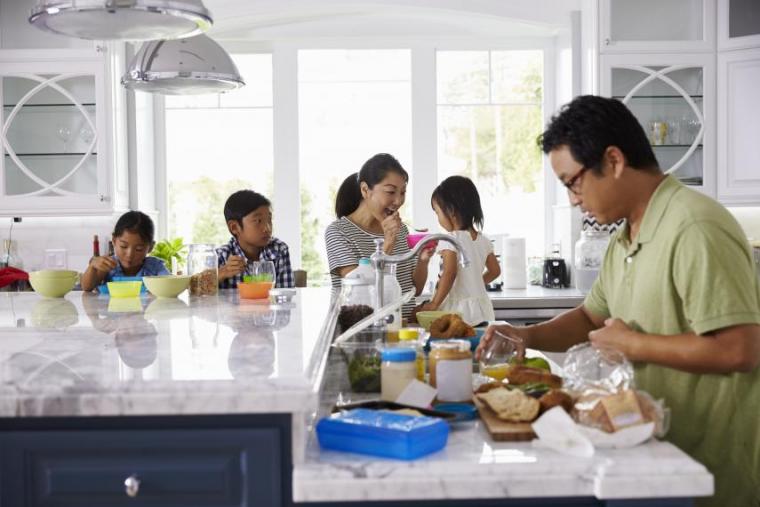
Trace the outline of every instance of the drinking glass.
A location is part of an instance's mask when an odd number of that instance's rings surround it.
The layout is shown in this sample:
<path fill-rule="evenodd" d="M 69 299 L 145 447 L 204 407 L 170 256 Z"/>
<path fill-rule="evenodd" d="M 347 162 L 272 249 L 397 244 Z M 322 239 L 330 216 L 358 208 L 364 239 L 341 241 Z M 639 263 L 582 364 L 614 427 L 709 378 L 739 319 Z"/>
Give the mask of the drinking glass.
<path fill-rule="evenodd" d="M 59 138 L 63 141 L 63 152 L 67 154 L 68 142 L 71 137 L 71 132 L 70 128 L 64 125 L 59 125 L 57 129 L 57 134 Z"/>
<path fill-rule="evenodd" d="M 509 365 L 511 360 L 518 355 L 519 350 L 522 340 L 519 338 L 508 336 L 498 331 L 495 331 L 492 338 L 486 347 L 481 353 L 479 364 L 481 375 L 490 377 L 498 381 L 502 381 L 506 377 Z"/>
<path fill-rule="evenodd" d="M 253 263 L 253 267 L 252 272 L 254 281 L 263 282 L 269 282 L 274 284 L 275 278 L 275 267 L 273 261 L 257 261 Z"/>

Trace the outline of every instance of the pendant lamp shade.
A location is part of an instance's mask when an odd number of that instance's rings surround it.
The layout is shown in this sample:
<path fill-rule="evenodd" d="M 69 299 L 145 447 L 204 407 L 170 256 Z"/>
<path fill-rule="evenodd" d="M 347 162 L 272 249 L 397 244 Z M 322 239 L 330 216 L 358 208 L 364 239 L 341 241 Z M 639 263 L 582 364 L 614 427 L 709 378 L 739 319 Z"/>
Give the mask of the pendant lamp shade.
<path fill-rule="evenodd" d="M 121 83 L 128 89 L 168 95 L 187 95 L 225 92 L 244 86 L 245 83 L 230 56 L 219 44 L 206 35 L 199 35 L 194 37 L 184 39 L 152 41 L 144 43 L 130 64 L 127 72 L 122 78 Z"/>
<path fill-rule="evenodd" d="M 201 0 L 39 0 L 32 10 L 29 22 L 40 29 L 68 36 L 92 40 L 117 40 L 140 41 L 160 39 L 170 39 L 194 36 L 208 30 L 213 22 L 210 12 L 205 8 Z"/>

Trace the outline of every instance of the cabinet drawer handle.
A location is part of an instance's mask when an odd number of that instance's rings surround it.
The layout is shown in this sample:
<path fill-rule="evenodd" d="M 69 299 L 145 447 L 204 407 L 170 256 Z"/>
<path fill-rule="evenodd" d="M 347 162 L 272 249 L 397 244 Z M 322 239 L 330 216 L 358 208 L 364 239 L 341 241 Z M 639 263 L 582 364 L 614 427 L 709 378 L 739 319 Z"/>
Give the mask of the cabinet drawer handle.
<path fill-rule="evenodd" d="M 135 497 L 139 494 L 140 481 L 138 477 L 134 474 L 126 478 L 124 482 L 126 495 L 130 497 Z"/>

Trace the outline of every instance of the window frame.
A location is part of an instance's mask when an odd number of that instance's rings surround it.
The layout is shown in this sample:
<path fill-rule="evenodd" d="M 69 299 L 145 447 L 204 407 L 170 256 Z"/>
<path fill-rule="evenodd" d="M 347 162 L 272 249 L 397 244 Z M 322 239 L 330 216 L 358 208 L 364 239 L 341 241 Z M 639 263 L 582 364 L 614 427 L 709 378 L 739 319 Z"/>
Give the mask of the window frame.
<path fill-rule="evenodd" d="M 301 256 L 301 213 L 300 192 L 293 190 L 292 182 L 300 180 L 299 155 L 298 51 L 303 50 L 336 49 L 405 49 L 411 51 L 412 165 L 409 172 L 414 179 L 413 192 L 409 197 L 416 203 L 428 202 L 432 190 L 438 183 L 437 156 L 437 94 L 436 51 L 488 51 L 532 49 L 543 51 L 543 120 L 546 125 L 555 109 L 555 93 L 556 38 L 542 38 L 456 40 L 446 39 L 396 39 L 392 41 L 374 38 L 352 39 L 347 38 L 261 42 L 222 42 L 223 47 L 230 53 L 268 53 L 272 55 L 273 125 L 273 155 L 274 165 L 272 202 L 275 203 L 274 224 L 275 235 L 287 243 L 294 267 L 299 268 Z M 168 184 L 166 166 L 165 102 L 163 96 L 156 96 L 154 115 L 156 135 L 156 180 L 159 235 L 165 236 L 167 231 Z M 554 224 L 554 208 L 558 203 L 557 185 L 547 158 L 543 157 L 544 181 L 544 238 L 546 247 L 552 244 Z M 417 226 L 436 230 L 438 226 L 434 216 L 425 205 L 416 205 L 412 211 L 412 221 Z"/>

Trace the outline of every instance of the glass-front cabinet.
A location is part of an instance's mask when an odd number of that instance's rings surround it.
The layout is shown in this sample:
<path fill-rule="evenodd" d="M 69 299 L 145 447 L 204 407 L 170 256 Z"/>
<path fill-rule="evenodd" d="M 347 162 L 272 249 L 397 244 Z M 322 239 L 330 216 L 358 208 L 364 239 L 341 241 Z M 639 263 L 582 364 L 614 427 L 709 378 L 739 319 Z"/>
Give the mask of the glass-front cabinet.
<path fill-rule="evenodd" d="M 117 152 L 114 121 L 119 111 L 118 96 L 107 92 L 108 56 L 93 52 L 61 53 L 69 58 L 35 60 L 36 52 L 26 59 L 17 51 L 0 52 L 0 97 L 2 101 L 0 144 L 0 215 L 41 215 L 58 213 L 77 214 L 97 214 L 111 211 L 126 198 L 126 189 L 122 189 L 115 171 L 120 165 L 114 156 Z"/>
<path fill-rule="evenodd" d="M 600 31 L 600 51 L 605 52 L 635 52 L 646 51 L 661 52 L 684 51 L 710 51 L 714 49 L 716 27 L 715 22 L 716 0 L 600 0 Z"/>
<path fill-rule="evenodd" d="M 713 127 L 715 123 L 714 100 L 714 65 L 710 55 L 604 55 L 601 59 L 601 90 L 603 95 L 617 98 L 626 104 L 644 128 L 661 168 L 681 181 L 709 194 L 713 194 L 715 148 Z"/>

